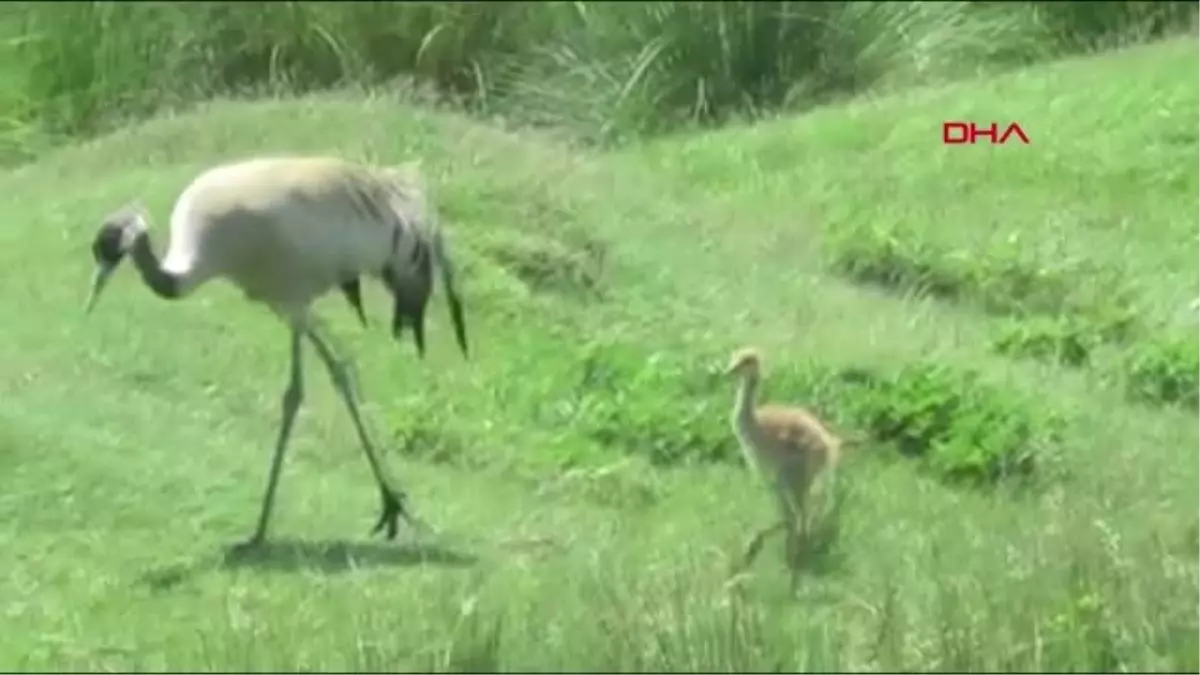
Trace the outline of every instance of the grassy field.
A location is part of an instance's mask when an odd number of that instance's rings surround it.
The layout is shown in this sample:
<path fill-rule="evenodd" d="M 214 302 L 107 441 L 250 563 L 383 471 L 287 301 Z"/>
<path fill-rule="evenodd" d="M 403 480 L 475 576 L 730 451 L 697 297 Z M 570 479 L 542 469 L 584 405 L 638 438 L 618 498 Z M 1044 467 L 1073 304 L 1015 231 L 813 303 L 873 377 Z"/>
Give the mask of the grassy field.
<path fill-rule="evenodd" d="M 1194 38 L 1044 66 L 980 82 L 910 92 L 601 154 L 382 98 L 337 97 L 212 104 L 184 115 L 154 120 L 0 173 L 0 318 L 6 346 L 0 350 L 0 670 L 694 670 L 1199 671 L 1196 368 L 1197 229 L 1197 121 L 1200 105 Z M 439 298 L 426 362 L 386 336 L 387 304 L 379 288 L 366 289 L 372 328 L 363 332 L 339 297 L 319 306 L 357 364 L 376 435 L 388 442 L 390 463 L 439 535 L 389 544 L 367 539 L 377 497 L 348 420 L 312 357 L 304 408 L 281 487 L 270 550 L 254 560 L 223 555 L 253 525 L 286 372 L 285 329 L 231 288 L 215 284 L 176 306 L 155 299 L 126 268 L 91 317 L 82 312 L 91 261 L 87 246 L 103 215 L 138 197 L 156 214 L 160 248 L 172 199 L 195 173 L 217 161 L 254 152 L 328 152 L 381 163 L 423 157 L 462 267 L 475 355 L 460 360 Z M 763 556 L 744 586 L 726 585 L 727 568 L 748 531 L 771 517 L 771 504 L 733 454 L 725 426 L 733 385 L 707 375 L 746 342 L 765 349 L 770 397 L 812 403 L 849 427 L 871 416 L 821 374 L 848 367 L 900 374 L 936 360 L 932 391 L 967 411 L 1039 430 L 1036 480 L 987 488 L 948 479 L 933 458 L 903 459 L 881 435 L 847 460 L 848 497 L 794 599 L 775 551 Z M 944 119 L 1019 120 L 1032 145 L 942 147 L 939 127 Z M 1062 321 L 1089 353 L 1085 365 L 1020 355 L 1018 348 L 1057 334 Z M 939 444 L 953 451 L 1010 449 L 1007 435 Z M 919 389 L 900 389 L 876 406 L 923 405 Z M 1114 315 L 1130 330 L 1111 337 Z"/>

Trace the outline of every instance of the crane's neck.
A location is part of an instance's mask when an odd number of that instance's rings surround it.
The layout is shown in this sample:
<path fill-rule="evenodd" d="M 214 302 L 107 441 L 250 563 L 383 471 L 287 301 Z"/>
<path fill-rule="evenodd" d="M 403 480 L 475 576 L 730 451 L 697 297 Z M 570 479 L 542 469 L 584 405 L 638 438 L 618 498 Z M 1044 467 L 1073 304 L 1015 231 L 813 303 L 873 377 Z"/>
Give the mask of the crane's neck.
<path fill-rule="evenodd" d="M 752 429 L 755 425 L 755 419 L 754 414 L 758 389 L 760 380 L 757 374 L 749 374 L 742 377 L 737 390 L 734 407 L 734 423 L 740 430 L 745 431 Z"/>
<path fill-rule="evenodd" d="M 175 299 L 182 296 L 182 279 L 180 275 L 163 270 L 159 260 L 152 248 L 148 231 L 144 230 L 135 236 L 130 252 L 134 263 L 144 282 L 155 294 L 164 299 Z"/>
<path fill-rule="evenodd" d="M 744 460 L 751 469 L 762 473 L 761 458 L 756 448 L 760 447 L 762 439 L 755 413 L 757 393 L 759 386 L 759 376 L 753 373 L 742 376 L 736 394 L 732 418 L 733 429 L 739 440 Z"/>

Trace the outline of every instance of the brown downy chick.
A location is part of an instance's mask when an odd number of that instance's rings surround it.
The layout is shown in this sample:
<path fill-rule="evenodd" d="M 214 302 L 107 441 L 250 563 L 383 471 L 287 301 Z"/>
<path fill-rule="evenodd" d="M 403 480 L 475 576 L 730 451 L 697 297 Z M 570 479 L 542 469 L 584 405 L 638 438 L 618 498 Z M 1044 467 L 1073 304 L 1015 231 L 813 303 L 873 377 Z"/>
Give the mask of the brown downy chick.
<path fill-rule="evenodd" d="M 764 480 L 775 496 L 780 510 L 780 521 L 758 532 L 747 547 L 742 566 L 749 565 L 757 555 L 766 537 L 779 529 L 787 530 L 787 552 L 793 587 L 797 580 L 797 565 L 801 540 L 807 537 L 807 500 L 812 483 L 822 470 L 832 471 L 840 459 L 843 441 L 831 431 L 811 412 L 801 407 L 769 404 L 759 406 L 756 399 L 762 378 L 762 360 L 757 350 L 745 347 L 734 353 L 725 373 L 740 379 L 732 416 L 732 425 L 747 462 Z"/>

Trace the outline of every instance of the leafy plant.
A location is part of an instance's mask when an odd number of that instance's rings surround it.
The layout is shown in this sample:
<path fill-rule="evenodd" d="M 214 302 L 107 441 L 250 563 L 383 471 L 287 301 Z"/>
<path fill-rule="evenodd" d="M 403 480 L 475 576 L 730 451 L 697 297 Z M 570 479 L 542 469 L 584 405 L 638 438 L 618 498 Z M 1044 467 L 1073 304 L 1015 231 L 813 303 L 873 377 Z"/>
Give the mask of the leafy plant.
<path fill-rule="evenodd" d="M 1044 412 L 1015 394 L 984 384 L 973 371 L 961 372 L 944 365 L 923 363 L 907 366 L 888 374 L 854 371 L 852 379 L 845 370 L 834 377 L 843 382 L 838 403 L 858 427 L 868 432 L 873 439 L 905 456 L 919 459 L 936 474 L 952 480 L 964 479 L 979 484 L 994 483 L 1008 477 L 1030 476 L 1035 470 L 1038 458 L 1056 439 L 1059 421 L 1055 415 Z"/>
<path fill-rule="evenodd" d="M 1128 395 L 1137 400 L 1181 405 L 1193 409 L 1200 407 L 1200 339 L 1195 332 L 1185 336 L 1143 340 L 1130 351 L 1123 364 Z"/>
<path fill-rule="evenodd" d="M 589 345 L 581 362 L 574 393 L 560 408 L 562 420 L 581 430 L 584 435 L 595 442 L 643 457 L 655 465 L 676 465 L 694 462 L 726 461 L 737 457 L 737 445 L 727 427 L 726 396 L 714 396 L 719 387 L 712 374 L 701 370 L 691 361 L 662 354 L 649 354 L 618 344 Z"/>
<path fill-rule="evenodd" d="M 1090 360 L 1094 349 L 1103 341 L 1103 337 L 1092 324 L 1070 317 L 1034 317 L 1007 322 L 992 341 L 991 348 L 1000 354 L 1049 360 L 1065 365 L 1076 367 L 1085 366 Z"/>
<path fill-rule="evenodd" d="M 944 365 L 919 363 L 885 373 L 854 367 L 834 368 L 811 363 L 775 369 L 765 383 L 764 397 L 808 406 L 836 429 L 867 433 L 872 442 L 920 461 L 936 474 L 949 479 L 965 479 L 991 484 L 1009 476 L 1028 476 L 1034 472 L 1037 458 L 1056 440 L 1058 418 L 1013 393 L 985 385 L 974 372 L 961 372 Z M 596 443 L 641 457 L 656 465 L 741 461 L 737 442 L 728 425 L 733 386 L 691 359 L 647 352 L 614 342 L 587 346 L 572 393 L 556 405 L 557 423 L 568 425 Z"/>
<path fill-rule="evenodd" d="M 493 240 L 486 247 L 487 254 L 508 271 L 534 290 L 565 293 L 588 298 L 600 298 L 603 294 L 603 269 L 604 247 L 599 244 L 589 247 L 574 248 L 549 237 L 524 236 Z"/>
<path fill-rule="evenodd" d="M 830 240 L 831 264 L 833 271 L 859 283 L 912 292 L 949 300 L 961 299 L 971 294 L 971 274 L 964 256 L 932 249 L 917 238 L 910 237 L 886 228 L 845 230 Z"/>
<path fill-rule="evenodd" d="M 856 282 L 972 304 L 991 314 L 1034 320 L 1024 328 L 1010 327 L 999 341 L 1005 353 L 1043 353 L 1051 342 L 1059 339 L 1067 362 L 1083 363 L 1093 341 L 1120 344 L 1127 343 L 1141 332 L 1135 298 L 1117 273 L 1086 261 L 1067 257 L 1046 261 L 1007 251 L 972 252 L 942 248 L 925 242 L 921 237 L 887 228 L 846 229 L 829 240 L 830 262 L 833 271 Z"/>
<path fill-rule="evenodd" d="M 741 450 L 729 424 L 736 383 L 719 375 L 715 361 L 708 366 L 685 354 L 674 351 L 652 351 L 616 341 L 604 341 L 584 345 L 566 391 L 553 405 L 552 424 L 566 427 L 593 442 L 628 455 L 639 456 L 655 466 L 677 466 L 698 463 L 741 462 Z M 767 380 L 764 395 L 783 400 L 811 401 L 820 387 L 821 371 L 805 368 L 782 369 Z"/>

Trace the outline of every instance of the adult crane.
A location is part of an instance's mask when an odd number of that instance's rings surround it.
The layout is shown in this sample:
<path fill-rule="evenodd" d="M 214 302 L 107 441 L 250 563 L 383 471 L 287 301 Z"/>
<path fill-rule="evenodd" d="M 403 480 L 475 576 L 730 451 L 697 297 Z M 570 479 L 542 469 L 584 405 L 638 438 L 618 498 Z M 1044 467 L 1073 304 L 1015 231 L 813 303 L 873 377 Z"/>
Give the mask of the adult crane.
<path fill-rule="evenodd" d="M 207 281 L 221 277 L 238 286 L 249 300 L 265 305 L 289 326 L 290 374 L 282 398 L 282 415 L 256 529 L 244 545 L 253 546 L 265 541 L 280 473 L 296 413 L 303 399 L 302 342 L 306 337 L 323 362 L 350 415 L 381 494 L 383 508 L 371 534 L 384 530 L 388 539 L 396 538 L 399 517 L 415 522 L 406 504 L 408 496 L 390 480 L 362 420 L 356 387 L 347 363 L 337 356 L 311 311 L 312 301 L 337 286 L 364 323 L 359 278 L 376 276 L 392 295 L 394 303 L 392 331 L 397 340 L 410 325 L 419 357 L 424 355 L 424 317 L 436 271 L 445 290 L 459 348 L 468 357 L 465 321 L 446 244 L 414 162 L 393 168 L 371 167 L 327 156 L 257 157 L 218 166 L 200 174 L 179 194 L 170 217 L 170 243 L 161 262 L 152 249 L 147 212 L 138 205 L 124 207 L 103 220 L 91 247 L 97 265 L 85 311 L 90 313 L 110 277 L 125 257 L 130 255 L 145 285 L 162 299 L 182 299 Z"/>

